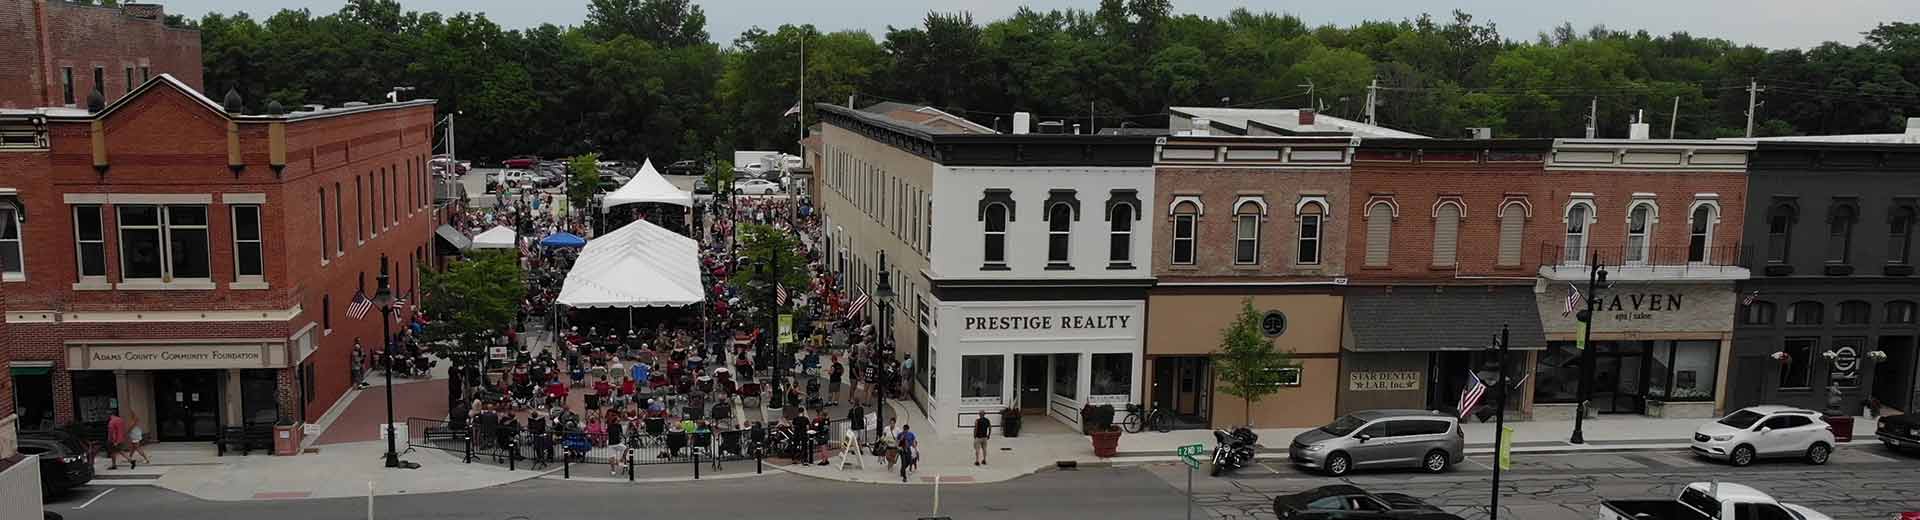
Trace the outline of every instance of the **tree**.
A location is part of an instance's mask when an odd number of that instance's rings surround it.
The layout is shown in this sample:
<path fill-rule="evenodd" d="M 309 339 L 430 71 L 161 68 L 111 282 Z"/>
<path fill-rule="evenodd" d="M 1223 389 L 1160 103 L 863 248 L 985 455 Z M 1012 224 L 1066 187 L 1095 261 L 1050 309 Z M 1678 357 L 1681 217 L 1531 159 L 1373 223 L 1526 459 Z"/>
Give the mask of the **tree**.
<path fill-rule="evenodd" d="M 745 300 L 753 305 L 746 313 L 755 324 L 765 323 L 772 318 L 777 310 L 766 304 L 774 301 L 776 289 L 765 281 L 771 277 L 787 287 L 790 294 L 801 294 L 806 290 L 809 281 L 806 258 L 799 253 L 799 243 L 793 234 L 768 225 L 742 222 L 736 230 L 743 258 L 741 266 L 732 276 L 731 281 L 734 286 L 744 288 Z M 771 276 L 765 272 L 767 259 L 777 258 L 777 271 Z"/>
<path fill-rule="evenodd" d="M 567 167 L 570 173 L 569 185 L 567 189 L 570 204 L 568 210 L 570 216 L 579 213 L 580 209 L 589 207 L 600 183 L 600 179 L 597 163 L 600 155 L 596 153 L 587 153 L 570 158 Z"/>
<path fill-rule="evenodd" d="M 1218 391 L 1243 399 L 1247 423 L 1252 427 L 1251 409 L 1258 400 L 1278 392 L 1282 387 L 1282 369 L 1295 366 L 1288 351 L 1276 349 L 1270 340 L 1264 336 L 1260 326 L 1261 317 L 1254 309 L 1251 298 L 1245 298 L 1237 319 L 1222 331 L 1220 349 L 1214 353 L 1214 365 L 1219 378 Z"/>
<path fill-rule="evenodd" d="M 522 272 L 514 253 L 503 251 L 476 251 L 470 253 L 466 259 L 450 263 L 443 273 L 422 267 L 422 309 L 433 321 L 423 334 L 432 352 L 457 364 L 482 358 L 491 338 L 515 320 L 525 288 Z"/>
<path fill-rule="evenodd" d="M 717 197 L 730 197 L 735 175 L 733 169 L 733 164 L 731 160 L 718 160 L 703 174 L 703 180 Z"/>

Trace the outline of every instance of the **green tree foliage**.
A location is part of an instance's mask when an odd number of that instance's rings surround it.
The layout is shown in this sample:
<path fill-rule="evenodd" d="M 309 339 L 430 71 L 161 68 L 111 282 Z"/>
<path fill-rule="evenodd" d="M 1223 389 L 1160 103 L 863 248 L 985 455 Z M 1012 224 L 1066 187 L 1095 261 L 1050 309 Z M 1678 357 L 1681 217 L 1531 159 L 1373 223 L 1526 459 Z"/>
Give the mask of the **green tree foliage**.
<path fill-rule="evenodd" d="M 525 289 L 522 272 L 514 253 L 509 251 L 476 251 L 470 253 L 466 259 L 450 263 L 444 272 L 421 268 L 422 309 L 435 321 L 425 329 L 424 337 L 434 353 L 448 359 L 463 360 L 479 359 L 492 338 L 513 322 Z"/>
<path fill-rule="evenodd" d="M 570 158 L 567 165 L 569 172 L 569 183 L 567 190 L 570 205 L 568 209 L 589 207 L 600 183 L 600 178 L 598 167 L 599 153 L 587 153 Z"/>
<path fill-rule="evenodd" d="M 1598 136 L 1621 137 L 1641 110 L 1656 134 L 1698 139 L 1743 133 L 1749 77 L 1767 85 L 1755 130 L 1760 135 L 1895 132 L 1920 109 L 1920 24 L 1895 20 L 1866 29 L 1860 42 L 1831 42 L 1804 49 L 1768 49 L 1680 32 L 1665 35 L 1567 25 L 1517 40 L 1464 12 L 1320 27 L 1290 15 L 1236 9 L 1219 17 L 1174 13 L 1170 0 L 1087 0 L 1087 9 L 1019 10 L 1005 19 L 981 22 L 966 13 L 931 12 L 915 27 L 889 27 L 881 36 L 855 31 L 824 33 L 807 24 L 748 29 L 723 48 L 709 41 L 704 11 L 691 0 L 588 0 L 589 18 L 579 27 L 502 28 L 479 13 L 409 12 L 394 0 L 349 0 L 333 15 L 286 9 L 259 20 L 245 13 L 209 14 L 200 20 L 208 92 L 236 89 L 256 109 L 272 99 L 286 106 L 380 100 L 395 86 L 415 86 L 408 96 L 437 99 L 441 112 L 461 111 L 457 129 L 464 153 L 485 161 L 526 153 L 563 157 L 595 150 L 619 159 L 714 159 L 734 149 L 796 150 L 800 126 L 781 115 L 800 97 L 801 47 L 805 47 L 806 102 L 865 105 L 885 100 L 931 105 L 1004 130 L 1013 111 L 1098 127 L 1165 127 L 1169 106 L 1313 107 L 1340 118 L 1363 119 L 1368 85 L 1379 81 L 1377 112 L 1382 125 L 1435 136 L 1458 136 L 1465 127 L 1491 127 L 1500 137 L 1574 137 L 1584 135 L 1590 107 L 1597 106 Z M 1669 129 L 1675 98 L 1679 99 L 1679 120 Z"/>
<path fill-rule="evenodd" d="M 742 289 L 744 300 L 753 306 L 746 312 L 753 324 L 766 324 L 775 311 L 771 304 L 775 301 L 775 288 L 767 281 L 778 280 L 787 287 L 790 295 L 797 295 L 806 291 L 809 281 L 805 257 L 800 254 L 797 239 L 791 234 L 768 225 L 742 222 L 735 231 L 741 246 L 742 257 L 739 269 L 731 277 L 731 284 Z M 774 259 L 776 265 L 769 265 L 768 259 Z M 770 275 L 766 269 L 775 269 Z"/>
<path fill-rule="evenodd" d="M 1260 328 L 1261 317 L 1253 307 L 1251 298 L 1243 299 L 1242 309 L 1234 321 L 1222 331 L 1220 349 L 1213 354 L 1213 365 L 1219 378 L 1218 391 L 1243 399 L 1248 425 L 1252 425 L 1251 407 L 1260 399 L 1278 392 L 1282 387 L 1280 368 L 1294 366 L 1289 352 L 1276 349 Z"/>

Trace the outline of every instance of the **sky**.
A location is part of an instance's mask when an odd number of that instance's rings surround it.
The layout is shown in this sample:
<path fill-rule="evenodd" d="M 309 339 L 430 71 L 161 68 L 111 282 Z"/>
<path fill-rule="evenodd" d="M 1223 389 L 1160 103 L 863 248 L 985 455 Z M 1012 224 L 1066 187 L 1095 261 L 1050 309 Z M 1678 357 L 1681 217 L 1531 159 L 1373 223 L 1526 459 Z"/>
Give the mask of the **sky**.
<path fill-rule="evenodd" d="M 1174 0 L 1175 11 L 1219 17 L 1237 7 L 1294 14 L 1314 26 L 1329 24 L 1345 26 L 1368 20 L 1402 20 L 1427 12 L 1444 21 L 1455 8 L 1473 14 L 1477 21 L 1492 21 L 1507 39 L 1532 40 L 1536 34 L 1568 21 L 1580 31 L 1597 24 L 1617 30 L 1645 30 L 1658 35 L 1684 30 L 1698 37 L 1714 37 L 1771 48 L 1806 48 L 1828 41 L 1857 44 L 1862 33 L 1885 21 L 1920 21 L 1920 0 L 1529 0 L 1364 0 L 1287 2 L 1231 0 Z M 956 2 L 900 0 L 694 0 L 707 12 L 708 30 L 715 41 L 728 45 L 738 33 L 755 26 L 770 28 L 789 23 L 810 23 L 824 30 L 863 29 L 881 38 L 888 26 L 917 26 L 928 11 L 967 11 L 981 24 L 1005 17 L 1023 5 L 1039 10 L 1097 8 L 1099 0 L 972 0 Z M 405 9 L 438 12 L 479 11 L 506 28 L 524 28 L 546 23 L 571 26 L 584 20 L 587 0 L 400 0 Z M 336 12 L 345 0 L 150 0 L 164 4 L 167 12 L 198 18 L 205 13 L 246 11 L 262 19 L 283 8 L 308 8 L 319 14 Z"/>

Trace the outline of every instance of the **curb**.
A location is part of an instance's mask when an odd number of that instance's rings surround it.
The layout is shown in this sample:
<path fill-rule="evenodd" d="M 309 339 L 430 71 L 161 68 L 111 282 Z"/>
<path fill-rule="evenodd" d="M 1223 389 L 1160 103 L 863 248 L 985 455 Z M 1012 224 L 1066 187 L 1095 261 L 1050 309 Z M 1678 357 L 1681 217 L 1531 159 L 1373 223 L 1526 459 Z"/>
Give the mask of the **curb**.
<path fill-rule="evenodd" d="M 1623 442 L 1616 444 L 1599 444 L 1555 446 L 1513 447 L 1510 451 L 1517 454 L 1558 454 L 1688 450 L 1692 447 L 1690 442 L 1653 441 L 1649 442 Z M 1103 461 L 1117 463 L 1179 461 L 1178 457 L 1155 451 L 1121 452 L 1111 459 L 1083 459 L 1078 462 L 1086 466 L 1090 461 Z M 1874 435 L 1859 435 L 1849 441 L 1837 443 L 1840 446 L 1870 445 L 1880 442 Z M 1465 451 L 1469 455 L 1483 455 L 1496 453 L 1495 447 L 1488 445 L 1469 445 Z M 1260 455 L 1288 455 L 1288 449 L 1262 448 L 1256 452 Z"/>
<path fill-rule="evenodd" d="M 837 478 L 831 475 L 809 473 L 799 470 L 790 469 L 784 466 L 772 466 L 782 471 L 791 474 L 804 477 L 827 481 L 855 484 L 877 484 L 907 486 L 932 486 L 934 482 L 920 480 L 927 477 L 925 472 L 915 472 L 915 480 L 906 482 L 896 481 L 890 478 L 877 480 Z M 963 481 L 941 481 L 940 485 L 957 485 L 990 484 L 1006 482 L 1019 479 L 1036 473 L 1048 466 L 1029 468 L 1003 479 L 981 479 L 977 476 L 967 475 L 939 475 L 943 478 L 948 477 L 970 477 L 975 480 Z"/>
<path fill-rule="evenodd" d="M 697 479 L 690 477 L 660 477 L 628 479 L 613 477 L 576 477 L 568 478 L 554 475 L 550 474 L 543 475 L 537 478 L 566 482 L 582 482 L 616 484 L 665 483 L 685 482 L 690 483 L 714 480 L 727 480 L 753 478 L 767 476 L 767 473 L 729 473 L 707 476 Z"/>

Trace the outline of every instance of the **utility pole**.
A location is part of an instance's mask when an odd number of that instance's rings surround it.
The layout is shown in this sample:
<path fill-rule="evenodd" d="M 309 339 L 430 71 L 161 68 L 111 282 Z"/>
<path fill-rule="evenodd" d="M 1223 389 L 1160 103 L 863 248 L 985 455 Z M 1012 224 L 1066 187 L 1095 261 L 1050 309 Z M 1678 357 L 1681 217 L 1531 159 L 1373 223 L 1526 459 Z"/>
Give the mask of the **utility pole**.
<path fill-rule="evenodd" d="M 1673 109 L 1670 120 L 1670 125 L 1669 140 L 1674 139 L 1677 127 L 1677 122 L 1680 100 L 1680 96 L 1675 96 L 1673 100 Z"/>
<path fill-rule="evenodd" d="M 1758 85 L 1756 80 L 1750 78 L 1750 84 L 1747 90 L 1749 94 L 1749 98 L 1748 107 L 1745 113 L 1746 119 L 1745 137 L 1749 138 L 1753 137 L 1753 132 L 1755 116 L 1760 103 L 1757 97 L 1758 93 L 1766 91 L 1766 89 Z"/>
<path fill-rule="evenodd" d="M 1497 385 L 1500 392 L 1496 397 L 1495 462 L 1492 469 L 1491 499 L 1489 512 L 1491 520 L 1499 520 L 1500 481 L 1502 462 L 1501 457 L 1510 455 L 1502 449 L 1504 438 L 1504 412 L 1507 402 L 1507 393 L 1511 390 L 1507 381 L 1507 365 L 1510 331 L 1504 323 L 1496 347 L 1498 363 Z"/>
<path fill-rule="evenodd" d="M 1588 117 L 1588 124 L 1586 130 L 1586 138 L 1591 139 L 1596 137 L 1597 131 L 1597 97 L 1593 97 L 1590 102 L 1590 111 Z"/>
<path fill-rule="evenodd" d="M 1601 301 L 1599 292 L 1602 285 L 1606 283 L 1607 272 L 1599 260 L 1597 251 L 1591 253 L 1589 285 L 1585 309 L 1576 314 L 1577 319 L 1581 326 L 1579 342 L 1580 357 L 1578 389 L 1578 402 L 1573 431 L 1569 442 L 1573 444 L 1584 444 L 1583 426 L 1584 418 L 1587 414 L 1592 391 L 1591 380 L 1594 375 L 1593 366 L 1596 358 L 1593 354 L 1594 347 L 1591 343 L 1592 329 L 1598 307 Z"/>
<path fill-rule="evenodd" d="M 1306 83 L 1301 85 L 1295 85 L 1297 86 L 1307 88 L 1306 95 L 1309 99 L 1308 108 L 1317 107 L 1317 103 L 1313 95 L 1315 87 L 1311 78 L 1310 77 L 1306 79 Z"/>
<path fill-rule="evenodd" d="M 806 72 L 805 49 L 806 32 L 803 28 L 800 34 L 799 53 L 799 98 L 797 103 L 798 107 L 798 135 L 803 141 L 806 137 L 806 129 L 807 125 L 805 115 L 806 104 L 805 89 Z M 783 159 L 781 168 L 785 169 L 785 163 Z M 805 151 L 803 148 L 800 152 L 804 155 Z"/>
<path fill-rule="evenodd" d="M 1378 84 L 1377 78 L 1371 80 L 1370 84 L 1367 88 L 1367 93 L 1365 111 L 1365 119 L 1367 124 L 1372 125 L 1376 125 L 1376 108 Z"/>

